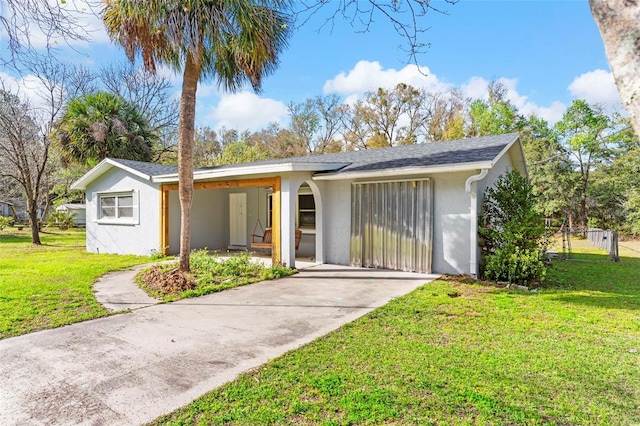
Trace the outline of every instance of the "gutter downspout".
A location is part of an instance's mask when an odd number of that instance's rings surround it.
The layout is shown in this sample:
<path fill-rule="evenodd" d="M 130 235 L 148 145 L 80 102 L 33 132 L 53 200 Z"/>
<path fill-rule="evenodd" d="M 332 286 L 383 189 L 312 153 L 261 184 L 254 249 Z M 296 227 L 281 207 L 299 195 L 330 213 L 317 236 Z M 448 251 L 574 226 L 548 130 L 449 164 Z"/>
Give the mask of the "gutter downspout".
<path fill-rule="evenodd" d="M 472 184 L 485 178 L 488 173 L 488 169 L 481 169 L 479 174 L 470 176 L 466 181 L 465 186 L 465 191 L 470 197 L 470 212 L 471 216 L 470 221 L 470 268 L 469 270 L 470 274 L 473 278 L 477 278 L 478 274 L 478 219 L 477 196 L 477 184 L 472 190 Z"/>

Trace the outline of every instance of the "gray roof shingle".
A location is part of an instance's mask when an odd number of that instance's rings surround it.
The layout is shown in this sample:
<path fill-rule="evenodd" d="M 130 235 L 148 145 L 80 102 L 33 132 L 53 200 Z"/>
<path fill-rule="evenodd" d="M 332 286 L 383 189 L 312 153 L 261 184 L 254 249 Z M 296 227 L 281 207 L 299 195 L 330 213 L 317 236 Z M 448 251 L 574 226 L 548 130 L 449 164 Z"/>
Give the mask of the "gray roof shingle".
<path fill-rule="evenodd" d="M 179 172 L 177 166 L 152 163 L 130 160 L 119 159 L 111 158 L 111 160 L 116 162 L 122 165 L 132 169 L 149 176 L 157 176 L 175 173 Z"/>
<path fill-rule="evenodd" d="M 346 165 L 339 170 L 339 173 L 348 172 L 381 170 L 393 168 L 428 166 L 451 165 L 487 161 L 492 161 L 507 146 L 519 138 L 517 133 L 511 133 L 502 135 L 471 138 L 444 142 L 426 143 L 385 148 L 298 157 L 268 160 L 257 162 L 206 168 L 210 170 L 225 168 L 246 167 L 253 165 L 264 165 L 294 163 L 341 163 Z"/>
<path fill-rule="evenodd" d="M 397 168 L 451 165 L 489 161 L 494 160 L 499 153 L 518 138 L 518 133 L 511 133 L 502 135 L 471 138 L 444 142 L 426 143 L 377 149 L 354 151 L 268 160 L 256 162 L 203 168 L 196 170 L 222 170 L 243 167 L 297 163 L 327 163 L 338 164 L 336 170 L 329 173 L 339 173 L 365 171 L 372 171 Z M 178 171 L 177 166 L 172 166 L 128 160 L 111 159 L 125 166 L 150 176 L 156 176 L 174 174 Z"/>

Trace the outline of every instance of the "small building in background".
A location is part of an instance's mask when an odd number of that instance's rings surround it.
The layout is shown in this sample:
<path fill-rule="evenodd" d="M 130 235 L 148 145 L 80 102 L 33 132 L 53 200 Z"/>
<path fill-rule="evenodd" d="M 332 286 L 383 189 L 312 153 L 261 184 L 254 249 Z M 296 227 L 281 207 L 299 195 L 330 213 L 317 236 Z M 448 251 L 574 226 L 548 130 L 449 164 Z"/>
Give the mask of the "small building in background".
<path fill-rule="evenodd" d="M 68 204 L 63 204 L 57 207 L 55 211 L 69 212 L 74 214 L 74 220 L 75 226 L 80 227 L 86 227 L 86 205 L 83 203 L 66 203 Z"/>
<path fill-rule="evenodd" d="M 14 204 L 12 202 L 5 200 L 0 200 L 0 216 L 17 218 L 17 214 L 15 210 Z"/>

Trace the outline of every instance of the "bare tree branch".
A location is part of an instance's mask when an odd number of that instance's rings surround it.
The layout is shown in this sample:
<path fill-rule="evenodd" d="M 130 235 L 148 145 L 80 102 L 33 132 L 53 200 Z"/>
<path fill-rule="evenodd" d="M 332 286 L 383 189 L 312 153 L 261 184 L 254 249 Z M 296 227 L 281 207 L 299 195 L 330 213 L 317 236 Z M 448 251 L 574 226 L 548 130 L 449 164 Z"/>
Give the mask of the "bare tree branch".
<path fill-rule="evenodd" d="M 96 14 L 100 2 L 88 0 L 80 2 L 80 7 L 73 1 L 23 0 L 0 0 L 0 33 L 4 33 L 1 38 L 6 45 L 0 49 L 0 65 L 17 67 L 26 58 L 33 58 L 46 55 L 58 47 L 64 46 L 71 47 L 74 43 L 90 40 L 91 31 L 83 22 L 83 17 Z"/>
<path fill-rule="evenodd" d="M 294 14 L 298 28 L 309 23 L 312 18 L 319 16 L 323 13 L 327 13 L 318 31 L 326 27 L 332 32 L 338 19 L 348 21 L 355 31 L 363 33 L 371 31 L 372 24 L 376 23 L 379 16 L 384 19 L 405 42 L 399 48 L 407 53 L 408 61 L 417 64 L 417 56 L 426 51 L 430 44 L 422 40 L 422 36 L 429 28 L 422 20 L 429 12 L 448 15 L 448 11 L 442 8 L 435 7 L 430 0 L 302 0 L 298 9 Z M 452 5 L 456 4 L 460 0 L 444 0 L 445 4 Z"/>

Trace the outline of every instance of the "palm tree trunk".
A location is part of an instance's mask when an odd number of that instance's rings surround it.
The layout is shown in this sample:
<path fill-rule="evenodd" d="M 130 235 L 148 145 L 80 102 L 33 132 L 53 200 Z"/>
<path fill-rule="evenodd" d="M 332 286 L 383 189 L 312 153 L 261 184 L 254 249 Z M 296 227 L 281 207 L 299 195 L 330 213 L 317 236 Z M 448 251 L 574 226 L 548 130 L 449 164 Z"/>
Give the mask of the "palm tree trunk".
<path fill-rule="evenodd" d="M 637 78 L 640 73 L 640 32 L 638 28 L 640 20 L 640 3 L 636 1 L 616 0 L 589 0 L 592 14 L 601 34 L 611 69 L 625 107 L 632 118 L 632 125 L 636 133 L 640 134 L 640 87 L 637 83 Z"/>
<path fill-rule="evenodd" d="M 189 264 L 191 246 L 190 241 L 190 216 L 193 194 L 193 147 L 195 120 L 196 94 L 198 80 L 200 75 L 200 63 L 196 61 L 190 51 L 187 55 L 183 76 L 182 90 L 180 104 L 180 112 L 178 130 L 178 162 L 179 196 L 181 211 L 180 256 L 180 271 L 190 271 L 190 262 Z"/>

